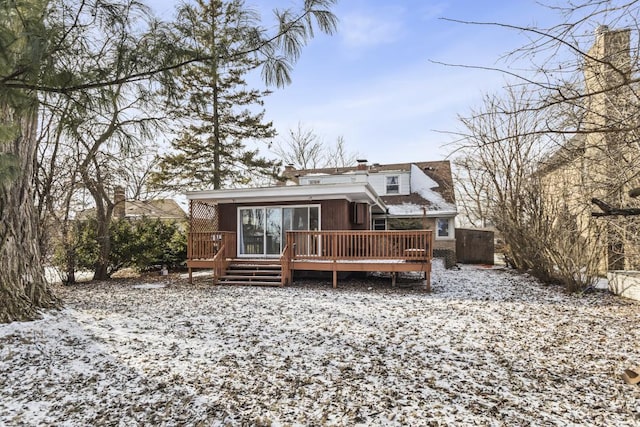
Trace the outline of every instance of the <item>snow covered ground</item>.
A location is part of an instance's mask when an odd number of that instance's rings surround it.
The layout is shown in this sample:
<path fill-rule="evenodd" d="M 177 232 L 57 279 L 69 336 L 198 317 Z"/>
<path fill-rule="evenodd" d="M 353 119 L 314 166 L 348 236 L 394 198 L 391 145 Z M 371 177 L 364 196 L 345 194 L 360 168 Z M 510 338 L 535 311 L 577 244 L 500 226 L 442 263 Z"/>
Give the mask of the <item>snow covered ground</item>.
<path fill-rule="evenodd" d="M 390 288 L 388 280 L 377 279 L 339 284 L 343 288 L 331 289 L 329 281 L 279 288 L 211 287 L 202 282 L 191 286 L 177 276 L 59 288 L 67 309 L 46 314 L 42 321 L 0 325 L 0 425 L 405 425 L 640 425 L 640 387 L 622 383 L 620 372 L 640 362 L 640 304 L 601 292 L 579 296 L 565 295 L 560 288 L 542 286 L 530 278 L 505 271 L 466 267 L 461 270 L 435 270 L 431 295 L 409 286 Z"/>

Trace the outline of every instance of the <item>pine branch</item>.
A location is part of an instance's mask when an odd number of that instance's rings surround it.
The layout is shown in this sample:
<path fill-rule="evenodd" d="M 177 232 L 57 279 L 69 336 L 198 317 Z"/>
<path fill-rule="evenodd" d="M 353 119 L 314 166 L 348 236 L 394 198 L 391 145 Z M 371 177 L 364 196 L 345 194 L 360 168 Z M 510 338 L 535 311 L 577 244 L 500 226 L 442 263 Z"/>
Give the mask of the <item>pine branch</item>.
<path fill-rule="evenodd" d="M 316 10 L 306 6 L 303 13 L 288 21 L 282 22 L 277 33 L 271 37 L 264 39 L 258 39 L 256 43 L 245 49 L 237 51 L 227 55 L 211 55 L 197 56 L 173 63 L 116 78 L 58 87 L 39 83 L 33 83 L 23 80 L 15 80 L 15 72 L 5 76 L 0 76 L 0 88 L 11 89 L 17 89 L 65 94 L 90 89 L 105 87 L 146 80 L 156 75 L 183 68 L 191 64 L 200 63 L 216 60 L 223 60 L 227 61 L 245 57 L 257 53 L 262 53 L 277 64 L 275 74 L 281 72 L 284 63 L 289 55 L 294 61 L 300 54 L 299 48 L 313 33 L 312 28 L 303 28 L 301 33 L 295 30 L 302 25 L 301 22 L 309 22 L 311 16 L 315 16 L 318 21 L 321 30 L 331 35 L 336 27 L 335 20 L 328 18 L 332 16 L 329 11 Z M 286 51 L 284 56 L 275 56 L 275 45 L 283 44 Z M 267 83 L 275 83 L 279 86 L 289 82 L 288 78 L 280 79 L 276 76 Z M 294 31 L 293 38 L 297 39 L 297 43 L 292 43 L 292 38 L 287 36 L 290 31 Z M 329 4 L 334 1 L 320 1 L 321 5 Z M 282 14 L 285 18 L 288 14 Z"/>

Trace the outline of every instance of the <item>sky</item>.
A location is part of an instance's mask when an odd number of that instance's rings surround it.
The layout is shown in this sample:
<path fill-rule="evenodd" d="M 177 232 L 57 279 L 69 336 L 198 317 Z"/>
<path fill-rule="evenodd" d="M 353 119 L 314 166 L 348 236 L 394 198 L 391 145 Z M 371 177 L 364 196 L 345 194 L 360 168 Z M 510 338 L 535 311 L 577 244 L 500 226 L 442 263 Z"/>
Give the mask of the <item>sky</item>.
<path fill-rule="evenodd" d="M 318 33 L 304 49 L 301 57 L 294 67 L 291 84 L 265 98 L 266 119 L 273 122 L 279 134 L 273 142 L 284 142 L 289 131 L 301 124 L 303 128 L 312 130 L 324 143 L 334 144 L 338 137 L 343 137 L 348 151 L 354 152 L 371 163 L 398 163 L 445 159 L 451 152 L 450 142 L 456 138 L 449 133 L 459 128 L 458 115 L 468 115 L 471 108 L 480 106 L 483 94 L 499 92 L 506 80 L 501 73 L 441 65 L 436 62 L 488 67 L 519 66 L 504 63 L 501 59 L 505 54 L 527 43 L 526 35 L 516 31 L 492 26 L 469 25 L 447 21 L 443 18 L 461 20 L 546 26 L 561 22 L 561 16 L 531 0 L 492 1 L 454 0 L 443 1 L 415 0 L 339 0 L 333 11 L 339 20 L 337 33 L 331 36 Z M 257 9 L 266 21 L 274 8 L 294 7 L 303 0 L 245 0 L 248 6 Z M 152 7 L 161 18 L 170 20 L 176 3 L 169 0 L 155 0 Z"/>

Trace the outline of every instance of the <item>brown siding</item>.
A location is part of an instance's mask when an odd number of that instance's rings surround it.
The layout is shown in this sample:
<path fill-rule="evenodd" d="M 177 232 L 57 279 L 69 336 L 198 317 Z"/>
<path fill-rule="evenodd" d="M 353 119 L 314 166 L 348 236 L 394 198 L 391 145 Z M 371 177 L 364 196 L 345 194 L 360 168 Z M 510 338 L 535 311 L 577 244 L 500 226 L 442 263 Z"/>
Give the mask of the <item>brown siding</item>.
<path fill-rule="evenodd" d="M 237 209 L 238 205 L 234 204 L 220 204 L 219 207 L 219 216 L 220 214 L 219 223 L 220 231 L 224 231 L 237 232 Z"/>
<path fill-rule="evenodd" d="M 237 231 L 237 207 L 268 206 L 309 205 L 320 205 L 321 211 L 321 229 L 326 230 L 366 230 L 370 229 L 370 219 L 368 206 L 363 205 L 364 215 L 362 224 L 352 224 L 351 220 L 352 216 L 351 207 L 351 203 L 345 200 L 324 200 L 320 201 L 309 201 L 305 202 L 301 201 L 293 202 L 236 204 L 219 204 L 220 223 L 220 231 Z"/>
<path fill-rule="evenodd" d="M 324 230 L 351 230 L 350 217 L 350 210 L 349 212 L 350 203 L 345 200 L 326 200 L 321 202 L 321 228 Z"/>

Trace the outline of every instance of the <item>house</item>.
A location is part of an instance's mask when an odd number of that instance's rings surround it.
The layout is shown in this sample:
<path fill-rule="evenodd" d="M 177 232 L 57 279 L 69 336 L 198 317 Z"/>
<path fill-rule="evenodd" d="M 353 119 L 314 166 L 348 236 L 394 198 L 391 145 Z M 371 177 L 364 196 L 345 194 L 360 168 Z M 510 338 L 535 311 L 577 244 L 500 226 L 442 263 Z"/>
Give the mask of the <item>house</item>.
<path fill-rule="evenodd" d="M 142 218 L 159 219 L 163 221 L 170 221 L 178 223 L 186 223 L 188 218 L 185 212 L 175 200 L 171 199 L 129 200 L 125 196 L 125 191 L 123 187 L 118 186 L 114 188 L 113 209 L 113 219 L 121 219 L 125 218 L 131 220 Z M 89 208 L 78 212 L 76 219 L 83 220 L 95 216 L 96 211 L 95 208 Z"/>
<path fill-rule="evenodd" d="M 367 165 L 365 160 L 354 167 L 331 169 L 297 170 L 288 165 L 284 172 L 285 182 L 278 186 L 189 192 L 186 197 L 190 200 L 190 230 L 188 242 L 188 268 L 214 268 L 214 277 L 237 278 L 240 274 L 229 274 L 228 268 L 232 261 L 249 260 L 254 266 L 258 260 L 281 265 L 281 284 L 289 283 L 295 270 L 333 271 L 335 287 L 337 271 L 423 271 L 428 286 L 431 257 L 435 251 L 455 263 L 455 240 L 454 221 L 456 210 L 449 162 L 426 162 L 386 165 Z M 256 275 L 263 279 L 267 277 L 266 269 L 261 269 Z M 255 283 L 266 284 L 270 282 L 255 279 Z"/>
<path fill-rule="evenodd" d="M 595 41 L 584 59 L 584 82 L 586 95 L 583 106 L 584 116 L 581 129 L 568 143 L 550 156 L 540 170 L 542 184 L 552 202 L 559 205 L 575 218 L 577 228 L 583 237 L 600 236 L 600 244 L 591 243 L 593 253 L 602 253 L 600 271 L 621 270 L 638 264 L 639 258 L 637 237 L 631 220 L 605 219 L 593 219 L 592 212 L 596 210 L 591 201 L 594 197 L 616 206 L 628 207 L 639 205 L 628 194 L 630 189 L 638 185 L 640 166 L 637 162 L 637 130 L 628 124 L 637 123 L 637 96 L 628 82 L 632 80 L 632 65 L 630 45 L 630 33 L 629 29 L 613 30 L 601 25 L 595 32 Z M 597 239 L 583 239 L 593 242 Z"/>
<path fill-rule="evenodd" d="M 126 200 L 123 187 L 116 187 L 114 195 L 114 207 L 113 214 L 114 218 L 125 218 L 129 219 L 148 218 L 159 219 L 165 221 L 186 222 L 187 216 L 185 212 L 174 199 Z"/>
<path fill-rule="evenodd" d="M 350 182 L 359 177 L 368 183 L 384 205 L 382 210 L 372 209 L 368 227 L 373 230 L 392 230 L 425 229 L 435 230 L 434 252 L 435 256 L 446 258 L 448 268 L 455 263 L 455 229 L 454 220 L 457 213 L 450 161 L 439 161 L 391 164 L 379 164 L 367 165 L 366 160 L 360 160 L 358 166 L 353 167 L 297 170 L 289 166 L 285 168 L 284 176 L 291 183 L 301 185 L 325 184 Z"/>

